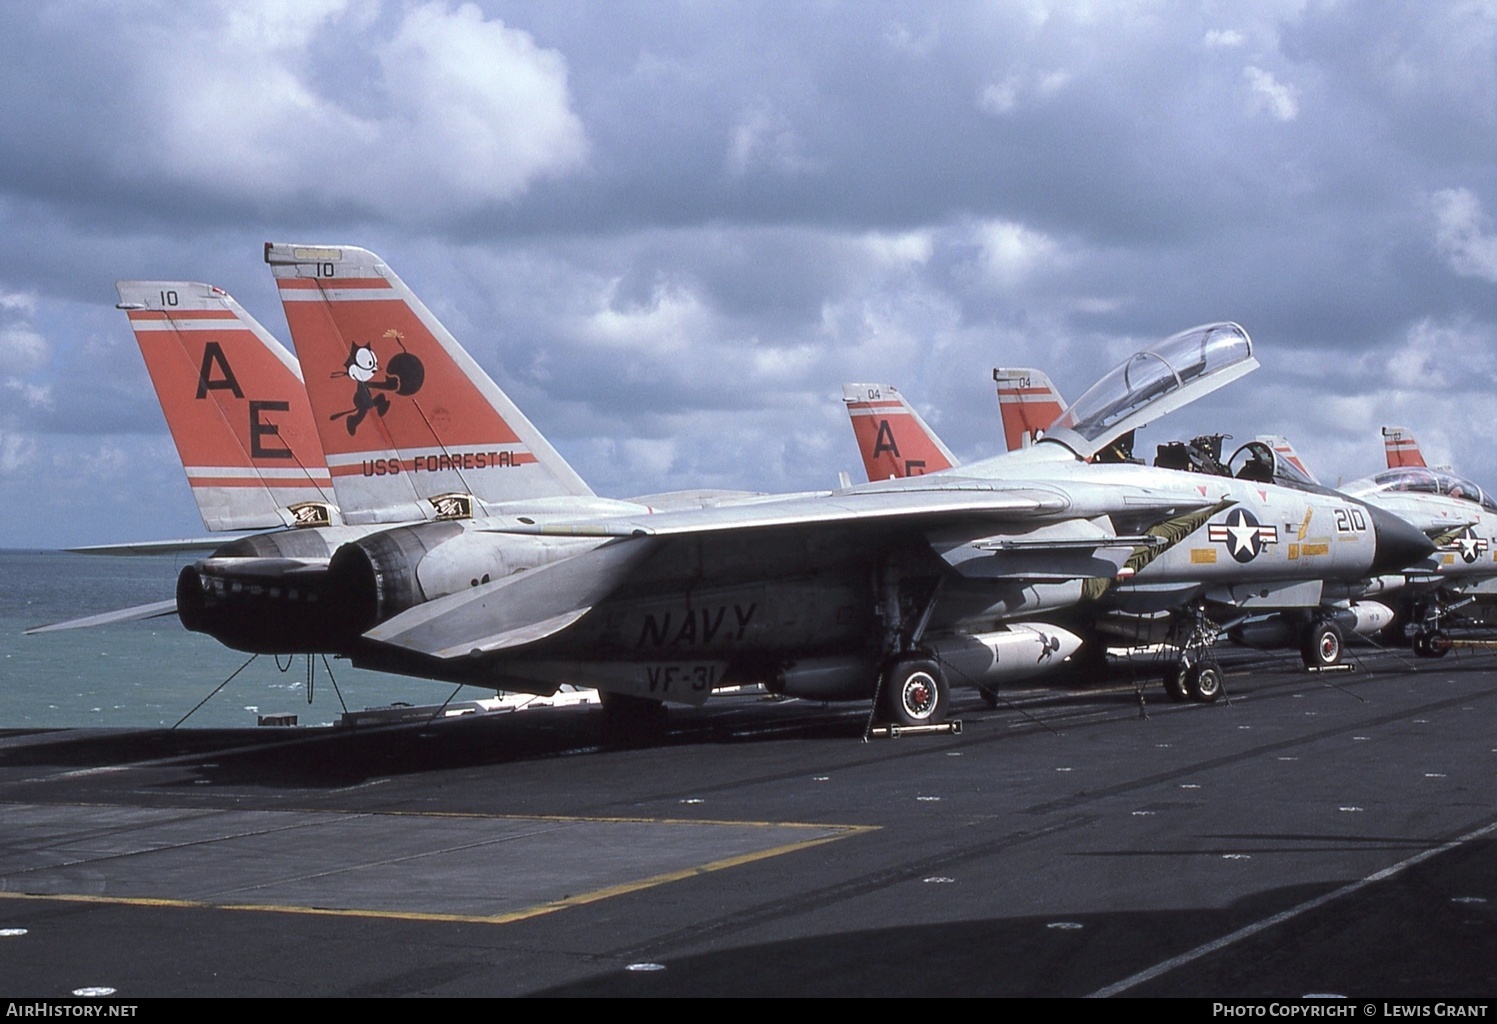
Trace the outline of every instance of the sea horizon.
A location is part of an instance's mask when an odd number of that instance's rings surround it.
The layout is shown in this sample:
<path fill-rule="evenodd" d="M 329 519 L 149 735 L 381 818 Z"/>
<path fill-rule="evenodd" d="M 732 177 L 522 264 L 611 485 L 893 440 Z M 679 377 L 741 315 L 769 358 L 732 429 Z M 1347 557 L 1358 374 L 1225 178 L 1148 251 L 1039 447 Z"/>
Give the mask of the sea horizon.
<path fill-rule="evenodd" d="M 255 727 L 261 714 L 296 714 L 301 725 L 332 724 L 346 707 L 355 710 L 398 702 L 439 704 L 453 694 L 452 685 L 354 669 L 345 661 L 315 659 L 309 705 L 306 657 L 249 656 L 182 628 L 174 614 L 153 619 L 25 636 L 24 629 L 168 599 L 174 595 L 177 575 L 196 555 L 105 556 L 35 548 L 0 549 L 0 729 L 107 727 L 169 728 L 188 715 L 181 728 Z M 464 686 L 457 701 L 492 696 L 492 691 Z M 192 709 L 247 662 L 240 673 L 196 711 Z"/>

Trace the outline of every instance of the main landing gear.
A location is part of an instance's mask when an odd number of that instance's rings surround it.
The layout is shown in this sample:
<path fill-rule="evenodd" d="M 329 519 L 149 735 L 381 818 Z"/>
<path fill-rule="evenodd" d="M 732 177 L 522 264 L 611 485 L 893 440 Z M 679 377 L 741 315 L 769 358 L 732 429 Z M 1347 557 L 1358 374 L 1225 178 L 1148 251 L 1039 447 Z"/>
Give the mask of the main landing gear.
<path fill-rule="evenodd" d="M 1412 649 L 1415 656 L 1430 658 L 1439 658 L 1448 653 L 1452 646 L 1450 636 L 1445 630 L 1437 628 L 1429 630 L 1422 630 L 1414 635 L 1412 642 Z"/>
<path fill-rule="evenodd" d="M 1224 675 L 1215 660 L 1193 663 L 1183 660 L 1172 665 L 1165 671 L 1164 682 L 1165 691 L 1172 701 L 1179 702 L 1188 700 L 1203 703 L 1213 703 L 1224 694 Z"/>
<path fill-rule="evenodd" d="M 1309 626 L 1305 633 L 1301 647 L 1301 655 L 1303 663 L 1307 669 L 1316 670 L 1331 668 L 1341 664 L 1345 649 L 1343 634 L 1339 626 L 1334 622 L 1327 619 L 1315 619 Z"/>
<path fill-rule="evenodd" d="M 1201 703 L 1214 703 L 1224 694 L 1224 676 L 1214 654 L 1214 645 L 1222 629 L 1208 617 L 1202 608 L 1196 607 L 1183 614 L 1177 627 L 1179 659 L 1166 668 L 1163 681 L 1165 692 L 1173 702 L 1188 700 Z"/>
<path fill-rule="evenodd" d="M 944 673 L 935 661 L 918 657 L 896 658 L 885 671 L 879 699 L 881 716 L 891 724 L 903 726 L 914 726 L 932 724 L 944 718 L 949 704 L 949 687 Z"/>
<path fill-rule="evenodd" d="M 1394 623 L 1411 647 L 1415 656 L 1426 658 L 1441 658 L 1453 648 L 1452 638 L 1443 623 L 1451 617 L 1450 613 L 1471 601 L 1469 597 L 1455 604 L 1443 605 L 1436 594 L 1425 601 L 1417 602 L 1410 608 L 1406 619 L 1401 616 Z"/>
<path fill-rule="evenodd" d="M 877 684 L 870 731 L 876 718 L 891 726 L 905 728 L 936 725 L 946 719 L 950 704 L 950 691 L 944 668 L 919 646 L 933 610 L 940 587 L 940 577 L 927 578 L 912 565 L 908 553 L 893 552 L 880 570 L 876 583 L 884 667 Z"/>

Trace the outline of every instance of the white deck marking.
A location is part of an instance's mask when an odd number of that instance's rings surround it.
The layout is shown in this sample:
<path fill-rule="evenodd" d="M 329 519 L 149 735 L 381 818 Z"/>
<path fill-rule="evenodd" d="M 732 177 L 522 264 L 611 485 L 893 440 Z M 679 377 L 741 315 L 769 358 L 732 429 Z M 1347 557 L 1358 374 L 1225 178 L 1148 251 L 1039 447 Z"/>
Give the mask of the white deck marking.
<path fill-rule="evenodd" d="M 1094 992 L 1085 998 L 1109 998 L 1217 951 L 1381 881 L 1391 878 L 1411 867 L 1497 830 L 1497 821 L 1437 847 L 1426 850 L 1369 876 L 1265 919 L 1247 926 Z"/>

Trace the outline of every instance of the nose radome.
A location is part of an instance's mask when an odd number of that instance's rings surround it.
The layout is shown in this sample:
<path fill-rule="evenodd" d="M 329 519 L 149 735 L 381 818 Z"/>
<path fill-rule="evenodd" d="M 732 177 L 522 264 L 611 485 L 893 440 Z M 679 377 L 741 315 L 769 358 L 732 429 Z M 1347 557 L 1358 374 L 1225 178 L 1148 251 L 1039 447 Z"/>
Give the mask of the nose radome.
<path fill-rule="evenodd" d="M 1369 505 L 1367 507 L 1374 528 L 1375 544 L 1374 558 L 1369 573 L 1374 576 L 1397 571 L 1423 560 L 1438 549 L 1425 534 L 1403 519 L 1385 510 Z"/>

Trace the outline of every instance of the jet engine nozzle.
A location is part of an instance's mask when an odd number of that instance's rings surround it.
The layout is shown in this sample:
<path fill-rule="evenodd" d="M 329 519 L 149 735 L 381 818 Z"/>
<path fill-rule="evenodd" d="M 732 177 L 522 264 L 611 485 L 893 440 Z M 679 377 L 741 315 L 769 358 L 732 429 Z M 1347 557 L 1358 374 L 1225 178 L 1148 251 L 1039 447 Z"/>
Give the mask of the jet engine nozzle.
<path fill-rule="evenodd" d="M 176 590 L 178 618 L 186 630 L 208 634 L 232 649 L 255 653 L 341 653 L 353 637 L 344 610 L 330 597 L 328 569 L 324 564 L 287 559 L 235 558 L 210 558 L 184 568 L 179 575 Z"/>
<path fill-rule="evenodd" d="M 337 600 L 346 611 L 350 625 L 360 634 L 415 606 L 535 568 L 601 544 L 597 538 L 552 538 L 468 529 L 454 522 L 430 522 L 385 530 L 342 545 L 333 554 L 329 564 L 330 587 Z"/>
<path fill-rule="evenodd" d="M 1375 576 L 1396 572 L 1423 560 L 1438 550 L 1425 534 L 1405 520 L 1385 510 L 1372 505 L 1364 505 L 1373 525 L 1375 541 L 1374 557 L 1368 575 Z"/>
<path fill-rule="evenodd" d="M 455 523 L 425 523 L 385 530 L 342 545 L 334 552 L 329 564 L 332 587 L 356 631 L 360 633 L 399 613 L 440 595 L 426 593 L 418 576 L 418 570 L 431 551 L 462 534 L 462 528 Z"/>

